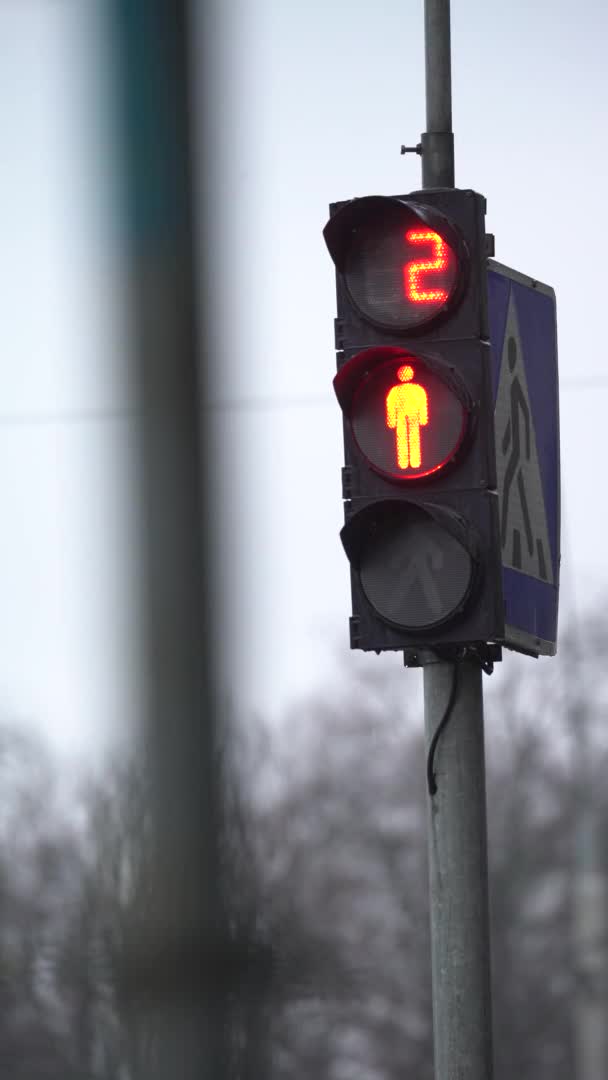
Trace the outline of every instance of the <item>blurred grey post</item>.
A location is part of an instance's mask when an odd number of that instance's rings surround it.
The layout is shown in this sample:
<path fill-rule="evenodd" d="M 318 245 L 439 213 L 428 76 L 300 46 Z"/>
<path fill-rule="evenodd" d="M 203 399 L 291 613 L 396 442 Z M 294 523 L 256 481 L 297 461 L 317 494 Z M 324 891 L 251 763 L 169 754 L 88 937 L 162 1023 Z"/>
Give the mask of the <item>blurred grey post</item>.
<path fill-rule="evenodd" d="M 493 1076 L 484 736 L 481 667 L 475 661 L 428 663 L 424 669 L 424 696 L 427 751 L 450 698 L 453 679 L 457 678 L 457 692 L 449 721 L 441 735 L 435 757 L 437 791 L 430 800 L 429 845 L 434 1051 L 436 1080 L 451 1080 L 456 1077 L 468 1080 L 490 1080 Z M 450 0 L 425 0 L 425 39 L 427 130 L 422 137 L 423 187 L 454 187 L 454 161 L 451 99 Z"/>
<path fill-rule="evenodd" d="M 575 736 L 576 802 L 577 812 L 573 899 L 573 927 L 574 965 L 577 977 L 574 1007 L 574 1043 L 577 1080 L 604 1080 L 607 1074 L 608 1058 L 608 1032 L 606 1022 L 606 1006 L 608 998 L 608 879 L 598 794 L 603 783 L 603 777 L 599 777 L 594 759 L 593 734 L 589 704 L 581 696 L 581 688 L 584 684 L 583 650 L 576 636 L 575 641 L 575 660 L 568 684 L 568 708 L 571 719 L 571 729 Z"/>
<path fill-rule="evenodd" d="M 590 769 L 586 774 L 587 790 L 582 793 L 578 826 L 574 889 L 574 921 L 575 969 L 578 977 L 574 1005 L 575 1049 L 576 1073 L 577 1080 L 605 1080 L 608 1057 L 608 1034 L 606 1021 L 607 980 L 606 971 L 607 949 L 607 922 L 608 894 L 605 861 L 599 817 L 589 795 Z"/>
<path fill-rule="evenodd" d="M 204 206 L 204 195 L 193 175 L 190 38 L 187 0 L 112 0 L 112 29 L 116 63 L 118 116 L 121 129 L 131 373 L 136 412 L 136 464 L 139 505 L 140 623 L 144 691 L 142 742 L 149 770 L 154 845 L 147 924 L 124 945 L 125 995 L 130 1012 L 140 1013 L 157 1050 L 151 1072 L 163 1080 L 220 1080 L 227 1075 L 226 1025 L 224 1016 L 227 940 L 220 871 L 217 754 L 217 711 L 214 706 L 208 522 L 212 516 L 208 505 L 201 412 L 205 390 L 205 325 L 195 264 L 195 207 Z"/>

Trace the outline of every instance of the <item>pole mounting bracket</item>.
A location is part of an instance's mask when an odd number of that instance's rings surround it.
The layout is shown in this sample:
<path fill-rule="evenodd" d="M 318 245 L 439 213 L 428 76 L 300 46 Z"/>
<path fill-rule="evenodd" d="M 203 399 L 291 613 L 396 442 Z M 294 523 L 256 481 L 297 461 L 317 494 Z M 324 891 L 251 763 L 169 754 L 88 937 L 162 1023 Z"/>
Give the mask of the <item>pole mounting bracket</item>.
<path fill-rule="evenodd" d="M 428 647 L 409 647 L 403 650 L 404 666 L 409 667 L 423 667 L 447 661 L 454 662 L 461 660 L 476 660 L 487 674 L 491 673 L 491 666 L 502 659 L 502 650 L 499 643 L 480 643 L 475 645 L 455 646 L 443 646 L 439 649 L 434 649 L 432 645 Z"/>

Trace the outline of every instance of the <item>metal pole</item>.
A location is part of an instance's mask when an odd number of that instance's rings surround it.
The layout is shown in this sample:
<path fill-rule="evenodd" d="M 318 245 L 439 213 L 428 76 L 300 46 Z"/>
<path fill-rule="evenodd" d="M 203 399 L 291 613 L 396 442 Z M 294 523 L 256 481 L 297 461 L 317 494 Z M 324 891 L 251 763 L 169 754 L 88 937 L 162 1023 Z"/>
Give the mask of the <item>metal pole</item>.
<path fill-rule="evenodd" d="M 425 61 L 426 83 L 426 118 L 427 130 L 422 136 L 422 165 L 423 187 L 454 187 L 454 150 L 452 126 L 450 21 L 450 0 L 425 0 Z"/>
<path fill-rule="evenodd" d="M 474 661 L 428 663 L 424 670 L 424 696 L 427 751 L 450 699 L 453 682 L 457 678 L 457 690 L 449 720 L 441 735 L 435 753 L 436 793 L 430 798 L 429 846 L 434 1051 L 436 1080 L 491 1080 L 493 1074 L 484 735 L 483 730 L 483 700 L 480 664 Z M 454 160 L 451 101 L 450 0 L 425 0 L 425 41 L 427 130 L 422 137 L 422 163 L 423 187 L 454 187 Z"/>
<path fill-rule="evenodd" d="M 579 819 L 577 823 L 573 899 L 574 965 L 579 977 L 574 1008 L 574 1038 L 576 1075 L 579 1080 L 602 1080 L 607 1076 L 608 1040 L 605 1021 L 607 985 L 606 968 L 607 953 L 606 948 L 608 922 L 606 917 L 607 881 L 598 811 L 597 784 L 588 705 L 580 696 L 580 686 L 584 685 L 580 650 L 576 641 L 575 679 L 568 682 L 567 706 L 571 717 L 571 730 L 575 735 L 577 779 L 577 802 Z"/>
<path fill-rule="evenodd" d="M 430 800 L 429 840 L 432 971 L 435 1075 L 438 1080 L 492 1080 L 492 1052 L 484 750 L 481 669 L 476 661 L 430 663 L 424 670 L 424 695 L 426 736 L 428 748 L 448 702 L 457 666 L 458 690 L 448 724 L 442 732 L 435 755 L 436 794 Z"/>
<path fill-rule="evenodd" d="M 580 980 L 574 1002 L 576 1076 L 582 1080 L 605 1080 L 608 1039 L 606 1029 L 606 903 L 607 897 L 606 878 L 600 832 L 593 804 L 585 791 L 578 829 L 574 897 L 574 926 L 575 962 Z"/>

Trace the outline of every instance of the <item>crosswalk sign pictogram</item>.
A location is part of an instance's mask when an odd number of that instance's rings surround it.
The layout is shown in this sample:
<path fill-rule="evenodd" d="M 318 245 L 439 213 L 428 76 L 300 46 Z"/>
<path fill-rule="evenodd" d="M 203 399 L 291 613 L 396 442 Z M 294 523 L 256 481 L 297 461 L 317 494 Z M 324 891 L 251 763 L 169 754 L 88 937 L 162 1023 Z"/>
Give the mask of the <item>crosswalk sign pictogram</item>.
<path fill-rule="evenodd" d="M 516 649 L 537 654 L 554 654 L 556 647 L 559 579 L 560 497 L 558 379 L 555 293 L 551 288 L 490 259 L 488 278 L 488 291 L 495 411 L 495 433 L 505 616 L 505 643 Z"/>

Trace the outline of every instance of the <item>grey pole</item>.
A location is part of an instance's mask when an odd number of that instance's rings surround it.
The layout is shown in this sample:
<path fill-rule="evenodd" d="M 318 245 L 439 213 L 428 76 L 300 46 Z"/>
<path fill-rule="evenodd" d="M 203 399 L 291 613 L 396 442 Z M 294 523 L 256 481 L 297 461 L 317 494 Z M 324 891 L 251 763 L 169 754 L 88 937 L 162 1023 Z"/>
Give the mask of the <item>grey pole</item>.
<path fill-rule="evenodd" d="M 426 120 L 427 130 L 422 136 L 422 165 L 423 187 L 454 187 L 454 151 L 452 127 L 450 23 L 450 0 L 425 0 L 425 61 L 426 83 Z"/>
<path fill-rule="evenodd" d="M 449 701 L 454 676 L 458 679 L 457 692 L 450 718 L 440 737 L 435 754 L 436 793 L 430 798 L 429 827 L 430 901 L 435 1080 L 492 1080 L 492 1050 L 484 748 L 481 667 L 476 661 L 430 663 L 424 670 L 424 696 L 427 749 Z"/>
<path fill-rule="evenodd" d="M 579 1080 L 604 1080 L 607 1074 L 608 1054 L 608 1035 L 605 1022 L 608 982 L 606 974 L 608 922 L 606 912 L 608 893 L 606 869 L 598 812 L 597 771 L 594 767 L 594 756 L 588 703 L 580 699 L 580 686 L 584 684 L 581 651 L 576 643 L 575 677 L 568 684 L 568 706 L 571 719 L 571 729 L 575 736 L 577 780 L 577 802 L 579 819 L 577 823 L 573 897 L 573 929 L 574 961 L 579 978 L 574 1009 L 574 1039 L 576 1075 Z"/>
<path fill-rule="evenodd" d="M 424 698 L 427 753 L 450 698 L 453 682 L 457 678 L 456 693 L 449 721 L 440 735 L 435 754 L 436 793 L 430 797 L 429 852 L 434 1053 L 436 1080 L 491 1080 L 493 1074 L 484 738 L 481 669 L 477 661 L 429 662 L 424 669 Z M 422 163 L 423 187 L 454 187 L 454 162 L 451 102 L 450 0 L 425 0 L 425 42 L 427 130 L 422 137 Z"/>

